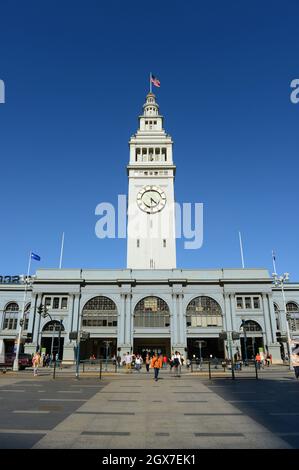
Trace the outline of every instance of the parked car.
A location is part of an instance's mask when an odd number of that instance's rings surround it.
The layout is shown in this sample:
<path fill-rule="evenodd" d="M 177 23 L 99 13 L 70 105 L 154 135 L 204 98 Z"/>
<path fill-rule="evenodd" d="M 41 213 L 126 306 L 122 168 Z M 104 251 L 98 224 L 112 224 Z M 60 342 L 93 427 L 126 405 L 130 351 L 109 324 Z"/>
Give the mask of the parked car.
<path fill-rule="evenodd" d="M 31 354 L 21 353 L 19 353 L 19 370 L 23 370 L 27 367 L 32 367 L 32 359 Z M 13 365 L 15 358 L 15 353 L 6 353 L 5 356 L 5 361 L 4 366 L 7 367 L 13 367 Z"/>

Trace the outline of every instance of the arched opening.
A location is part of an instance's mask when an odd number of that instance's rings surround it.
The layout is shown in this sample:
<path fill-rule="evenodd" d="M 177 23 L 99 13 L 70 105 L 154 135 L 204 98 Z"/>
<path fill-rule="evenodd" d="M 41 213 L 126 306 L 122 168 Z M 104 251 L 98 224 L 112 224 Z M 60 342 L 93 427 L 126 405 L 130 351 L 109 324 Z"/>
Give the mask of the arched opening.
<path fill-rule="evenodd" d="M 286 305 L 287 312 L 287 316 L 290 332 L 291 334 L 299 331 L 299 309 L 298 305 L 294 302 L 288 302 Z"/>
<path fill-rule="evenodd" d="M 159 297 L 153 296 L 148 296 L 138 302 L 134 310 L 134 327 L 137 331 L 134 340 L 133 352 L 141 354 L 144 358 L 147 353 L 151 355 L 154 352 L 165 354 L 170 357 L 171 353 L 170 340 L 170 311 L 166 302 Z"/>
<path fill-rule="evenodd" d="M 90 331 L 93 336 L 86 341 L 80 343 L 80 359 L 88 359 L 93 356 L 97 359 L 105 358 L 110 358 L 117 354 L 117 336 L 118 314 L 117 308 L 115 302 L 111 299 L 105 296 L 96 296 L 88 301 L 84 306 L 82 312 L 82 330 Z M 103 338 L 103 331 L 105 335 Z"/>
<path fill-rule="evenodd" d="M 217 301 L 207 296 L 200 296 L 191 300 L 188 305 L 186 311 L 186 315 L 187 337 L 189 332 L 192 336 L 187 339 L 188 358 L 208 359 L 212 355 L 213 357 L 222 358 L 224 357 L 224 341 L 219 339 L 219 333 L 223 327 L 223 319 L 222 310 Z M 201 330 L 199 334 L 195 336 L 196 330 Z"/>
<path fill-rule="evenodd" d="M 240 333 L 241 331 L 240 337 L 242 358 L 250 360 L 254 359 L 257 353 L 258 353 L 261 347 L 263 351 L 264 349 L 263 332 L 261 326 L 256 321 L 250 320 L 244 320 L 240 327 Z"/>
<path fill-rule="evenodd" d="M 60 335 L 65 332 L 65 328 L 61 322 L 57 320 L 53 320 L 46 323 L 43 327 L 41 335 L 41 354 L 47 356 L 45 355 L 50 355 L 51 361 L 58 357 L 61 361 L 63 357 L 64 337 Z"/>

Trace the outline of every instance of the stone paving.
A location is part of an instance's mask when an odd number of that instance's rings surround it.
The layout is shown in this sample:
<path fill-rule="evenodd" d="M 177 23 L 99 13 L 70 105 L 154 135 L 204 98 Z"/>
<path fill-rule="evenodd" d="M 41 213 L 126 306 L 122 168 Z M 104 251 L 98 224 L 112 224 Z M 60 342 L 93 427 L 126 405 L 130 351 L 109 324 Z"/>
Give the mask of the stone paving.
<path fill-rule="evenodd" d="M 48 375 L 28 379 L 5 376 L 0 377 L 0 448 L 15 447 L 42 449 L 114 449 L 192 449 L 276 449 L 299 448 L 299 434 L 297 430 L 297 414 L 293 406 L 298 399 L 299 383 L 289 371 L 277 373 L 263 380 L 243 379 L 233 381 L 227 378 L 219 378 L 211 381 L 194 375 L 175 377 L 164 371 L 159 381 L 155 382 L 152 374 L 133 374 L 104 377 L 102 381 L 91 379 L 58 378 L 55 382 Z M 30 398 L 25 400 L 27 392 Z"/>

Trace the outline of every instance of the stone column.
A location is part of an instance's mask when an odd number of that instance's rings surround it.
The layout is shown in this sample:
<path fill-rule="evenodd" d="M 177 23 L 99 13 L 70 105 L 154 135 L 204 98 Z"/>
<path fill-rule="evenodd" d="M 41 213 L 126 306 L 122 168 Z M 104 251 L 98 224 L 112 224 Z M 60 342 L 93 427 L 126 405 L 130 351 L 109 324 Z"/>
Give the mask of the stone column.
<path fill-rule="evenodd" d="M 174 347 L 181 355 L 185 355 L 186 339 L 186 324 L 185 326 L 186 319 L 186 315 L 184 314 L 183 307 L 183 296 L 184 296 L 182 292 L 179 292 L 175 294 L 176 313 L 176 320 L 175 324 L 177 329 L 177 335 L 176 337 L 177 341 Z"/>
<path fill-rule="evenodd" d="M 125 343 L 126 318 L 126 301 L 127 294 L 121 292 L 120 296 L 121 300 L 120 304 L 121 304 L 120 310 L 118 313 L 118 331 L 117 344 L 120 349 L 117 354 L 123 357 L 127 351 L 128 350 Z"/>
<path fill-rule="evenodd" d="M 171 350 L 172 350 L 177 347 L 178 339 L 178 333 L 177 314 L 177 295 L 173 293 L 172 294 L 172 303 L 171 322 Z"/>
<path fill-rule="evenodd" d="M 273 341 L 273 337 L 271 329 L 270 320 L 270 311 L 269 313 L 267 298 L 265 293 L 263 293 L 262 296 L 263 309 L 264 319 L 265 329 L 266 343 L 268 347 Z"/>
<path fill-rule="evenodd" d="M 267 294 L 266 296 L 269 314 L 270 325 L 272 336 L 272 340 L 270 345 L 269 346 L 269 352 L 272 356 L 272 363 L 282 363 L 280 348 L 280 344 L 277 340 L 276 332 L 277 330 L 276 323 L 276 319 L 273 302 L 272 295 Z"/>
<path fill-rule="evenodd" d="M 75 303 L 76 295 L 72 293 L 69 297 L 68 316 L 67 326 L 65 330 L 66 332 L 64 345 L 63 350 L 63 362 L 71 362 L 75 361 L 75 352 L 76 340 L 69 340 L 69 333 L 72 331 L 77 331 L 77 327 L 74 326 L 74 318 L 76 317 L 75 312 Z M 78 293 L 76 297 L 79 297 Z M 78 310 L 77 313 L 78 316 Z"/>
<path fill-rule="evenodd" d="M 232 331 L 231 307 L 230 302 L 230 294 L 226 293 L 224 293 L 224 309 L 225 307 L 224 316 L 224 329 L 227 333 L 228 332 Z M 225 358 L 228 358 L 230 354 L 229 353 L 229 345 L 227 340 L 225 340 L 224 343 L 224 348 Z"/>
<path fill-rule="evenodd" d="M 132 331 L 133 327 L 132 323 L 133 317 L 132 319 L 131 304 L 131 294 L 126 293 L 125 306 L 125 343 L 127 350 L 131 351 L 131 348 L 133 348 Z"/>

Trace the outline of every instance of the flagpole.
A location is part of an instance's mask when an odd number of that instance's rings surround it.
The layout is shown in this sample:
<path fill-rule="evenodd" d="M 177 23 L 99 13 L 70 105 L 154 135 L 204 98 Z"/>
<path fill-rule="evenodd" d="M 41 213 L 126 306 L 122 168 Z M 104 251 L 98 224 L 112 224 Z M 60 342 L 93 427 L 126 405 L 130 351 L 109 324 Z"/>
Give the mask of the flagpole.
<path fill-rule="evenodd" d="M 61 269 L 62 265 L 63 252 L 64 248 L 64 231 L 62 235 L 61 249 L 60 256 L 59 269 Z"/>
<path fill-rule="evenodd" d="M 152 74 L 150 71 L 150 93 L 152 93 L 152 84 L 151 77 L 152 79 Z"/>
<path fill-rule="evenodd" d="M 272 250 L 272 258 L 273 266 L 274 274 L 277 274 L 276 267 L 276 262 L 275 257 L 274 250 Z"/>
<path fill-rule="evenodd" d="M 243 251 L 242 240 L 240 230 L 239 233 L 239 237 L 240 249 L 241 255 L 242 265 L 243 270 L 245 266 L 244 264 L 244 260 Z"/>
<path fill-rule="evenodd" d="M 17 342 L 17 348 L 15 358 L 13 365 L 13 370 L 18 372 L 19 368 L 19 355 L 21 339 L 22 332 L 24 320 L 25 306 L 27 294 L 27 290 L 30 272 L 31 264 L 31 257 L 32 253 L 30 250 L 29 256 L 27 272 L 27 275 L 25 279 L 25 286 L 23 300 L 21 319 L 19 321 L 19 328 Z"/>

